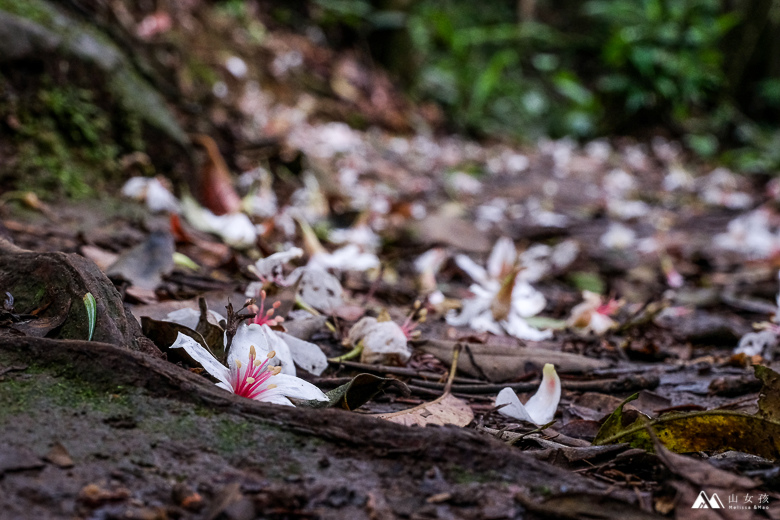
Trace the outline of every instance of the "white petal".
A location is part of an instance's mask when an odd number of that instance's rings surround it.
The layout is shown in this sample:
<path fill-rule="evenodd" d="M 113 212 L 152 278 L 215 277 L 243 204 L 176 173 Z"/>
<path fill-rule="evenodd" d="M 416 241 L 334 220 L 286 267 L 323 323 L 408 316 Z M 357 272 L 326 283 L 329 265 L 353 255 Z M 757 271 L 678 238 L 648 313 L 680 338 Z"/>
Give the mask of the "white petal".
<path fill-rule="evenodd" d="M 282 370 L 281 373 L 287 375 L 293 376 L 297 375 L 290 348 L 286 342 L 280 337 L 267 325 L 260 326 L 263 328 L 268 340 L 271 350 L 275 351 L 276 355 L 271 361 L 276 362 L 280 365 Z"/>
<path fill-rule="evenodd" d="M 360 248 L 354 244 L 350 244 L 331 253 L 317 253 L 312 256 L 308 262 L 307 267 L 324 270 L 331 269 L 342 271 L 365 271 L 374 268 L 379 267 L 380 262 L 377 256 L 371 253 L 367 253 L 361 252 Z"/>
<path fill-rule="evenodd" d="M 281 332 L 274 332 L 288 345 L 292 358 L 296 365 L 314 375 L 319 376 L 327 368 L 328 364 L 327 358 L 319 346 L 312 343 Z"/>
<path fill-rule="evenodd" d="M 448 255 L 445 249 L 441 248 L 432 248 L 421 255 L 415 260 L 414 264 L 415 270 L 419 273 L 431 272 L 435 274 L 439 272 L 443 263 L 447 259 Z"/>
<path fill-rule="evenodd" d="M 342 305 L 342 296 L 343 290 L 341 284 L 338 279 L 329 273 L 323 270 L 310 268 L 308 266 L 294 270 L 287 278 L 285 282 L 288 285 L 292 285 L 298 282 L 298 294 L 304 302 L 319 310 L 329 313 L 334 309 Z"/>
<path fill-rule="evenodd" d="M 498 412 L 506 416 L 540 425 L 547 424 L 553 420 L 560 399 L 561 387 L 559 378 L 552 364 L 545 364 L 543 371 L 543 377 L 540 387 L 524 406 L 520 401 L 517 396 L 511 388 L 505 388 L 500 391 L 496 399 L 496 406 L 507 404 Z"/>
<path fill-rule="evenodd" d="M 220 382 L 215 385 L 218 387 L 224 389 L 233 393 L 234 393 L 234 388 L 229 384 L 224 382 Z"/>
<path fill-rule="evenodd" d="M 182 211 L 187 221 L 198 230 L 219 235 L 227 244 L 237 247 L 245 247 L 254 244 L 256 237 L 256 228 L 247 215 L 243 213 L 235 213 L 223 215 L 216 215 L 207 209 L 199 206 L 192 198 L 184 197 L 181 204 Z"/>
<path fill-rule="evenodd" d="M 478 298 L 472 298 L 462 301 L 462 307 L 460 313 L 457 313 L 453 310 L 448 313 L 446 317 L 447 323 L 454 326 L 463 326 L 468 325 L 475 318 L 486 311 L 489 311 L 490 307 L 490 299 Z"/>
<path fill-rule="evenodd" d="M 511 313 L 501 324 L 508 334 L 522 340 L 536 341 L 540 341 L 551 338 L 554 333 L 550 330 L 546 330 L 542 331 L 530 326 L 524 319 L 515 313 Z"/>
<path fill-rule="evenodd" d="M 258 396 L 254 399 L 261 402 L 268 402 L 280 405 L 291 406 L 295 406 L 283 394 L 276 389 L 271 389 L 263 392 Z"/>
<path fill-rule="evenodd" d="M 175 196 L 168 191 L 158 179 L 152 178 L 147 186 L 146 197 L 146 203 L 148 208 L 153 212 L 170 211 L 168 212 L 179 213 L 179 203 Z"/>
<path fill-rule="evenodd" d="M 460 254 L 462 255 L 456 255 L 454 259 L 457 266 L 465 272 L 475 281 L 479 283 L 485 283 L 488 279 L 488 274 L 485 269 L 474 262 L 470 257 Z"/>
<path fill-rule="evenodd" d="M 529 422 L 533 422 L 530 416 L 521 402 L 515 393 L 511 388 L 507 387 L 500 391 L 496 398 L 495 406 L 507 405 L 498 410 L 500 414 L 519 420 Z"/>
<path fill-rule="evenodd" d="M 254 265 L 257 274 L 264 278 L 272 280 L 283 279 L 283 265 L 303 255 L 303 250 L 297 247 L 293 247 L 286 251 L 276 253 L 257 261 Z"/>
<path fill-rule="evenodd" d="M 228 365 L 234 368 L 238 359 L 243 365 L 248 362 L 250 355 L 250 347 L 254 346 L 256 350 L 258 359 L 261 359 L 271 350 L 266 336 L 259 325 L 253 324 L 248 325 L 242 324 L 238 326 L 232 341 L 228 354 Z M 227 330 L 224 335 L 224 342 L 227 346 Z"/>
<path fill-rule="evenodd" d="M 132 177 L 123 185 L 121 192 L 123 196 L 139 200 L 143 200 L 146 195 L 147 186 L 151 179 L 144 177 Z"/>
<path fill-rule="evenodd" d="M 539 425 L 546 424 L 552 421 L 556 412 L 561 393 L 561 383 L 553 365 L 549 363 L 543 367 L 543 376 L 541 384 L 538 390 L 528 401 L 525 405 L 525 409 L 532 418 L 533 422 Z"/>
<path fill-rule="evenodd" d="M 192 308 L 185 308 L 170 312 L 163 321 L 173 322 L 187 327 L 193 330 L 195 330 L 200 319 L 200 311 Z M 208 321 L 213 324 L 218 325 L 220 321 L 226 319 L 219 314 L 213 311 L 209 310 L 207 316 Z"/>
<path fill-rule="evenodd" d="M 509 272 L 514 265 L 517 258 L 517 254 L 515 246 L 511 239 L 507 237 L 501 237 L 496 242 L 487 262 L 487 273 L 491 278 L 496 279 Z"/>
<path fill-rule="evenodd" d="M 591 317 L 589 325 L 591 330 L 595 333 L 599 335 L 603 334 L 616 325 L 616 322 L 606 315 L 595 312 L 591 313 Z"/>
<path fill-rule="evenodd" d="M 515 284 L 512 293 L 512 311 L 522 317 L 528 317 L 536 315 L 543 310 L 546 305 L 546 300 L 542 293 L 538 291 L 526 282 L 518 279 Z"/>
<path fill-rule="evenodd" d="M 763 331 L 746 333 L 740 340 L 733 354 L 738 354 L 743 353 L 747 356 L 753 356 L 763 354 L 765 350 L 769 352 L 773 351 L 778 342 L 778 338 L 774 332 L 767 330 Z"/>
<path fill-rule="evenodd" d="M 176 340 L 170 348 L 182 348 L 210 374 L 218 379 L 223 383 L 230 386 L 230 376 L 229 369 L 220 363 L 217 359 L 195 340 L 190 337 L 179 332 Z"/>
<path fill-rule="evenodd" d="M 230 367 L 235 366 L 235 361 L 239 360 L 244 364 L 248 363 L 250 355 L 250 347 L 255 346 L 257 358 L 262 361 L 269 352 L 273 350 L 276 355 L 270 361 L 270 366 L 281 365 L 283 373 L 292 375 L 296 374 L 289 348 L 286 343 L 276 336 L 272 330 L 267 325 L 249 324 L 243 324 L 238 327 L 229 352 L 228 363 Z"/>
<path fill-rule="evenodd" d="M 172 322 L 189 328 L 195 330 L 200 318 L 200 312 L 197 310 L 189 308 L 183 308 L 169 313 L 162 321 Z"/>
<path fill-rule="evenodd" d="M 474 317 L 470 320 L 469 325 L 472 329 L 482 332 L 490 332 L 496 335 L 502 336 L 505 335 L 504 329 L 495 320 L 491 311 L 489 309 Z"/>
<path fill-rule="evenodd" d="M 280 374 L 271 378 L 271 383 L 276 384 L 278 392 L 288 397 L 305 400 L 309 400 L 328 401 L 327 396 L 318 388 L 312 384 L 297 377 L 284 374 Z"/>

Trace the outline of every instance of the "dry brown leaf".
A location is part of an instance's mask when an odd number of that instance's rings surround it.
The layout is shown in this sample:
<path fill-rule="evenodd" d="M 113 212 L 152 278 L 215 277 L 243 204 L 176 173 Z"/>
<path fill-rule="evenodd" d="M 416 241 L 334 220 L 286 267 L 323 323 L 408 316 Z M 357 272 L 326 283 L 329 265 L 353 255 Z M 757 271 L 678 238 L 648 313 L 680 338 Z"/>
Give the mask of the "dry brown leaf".
<path fill-rule="evenodd" d="M 60 442 L 56 442 L 44 458 L 58 467 L 66 469 L 74 466 L 73 460 L 65 447 Z"/>
<path fill-rule="evenodd" d="M 467 426 L 474 418 L 474 413 L 466 402 L 448 393 L 443 395 L 432 402 L 423 404 L 408 410 L 377 416 L 392 422 L 409 426 L 445 425 L 450 424 L 461 426 Z"/>
<path fill-rule="evenodd" d="M 232 214 L 241 210 L 241 200 L 234 188 L 229 170 L 214 140 L 210 136 L 199 134 L 192 136 L 192 140 L 200 145 L 205 149 L 207 154 L 200 172 L 199 181 L 199 197 L 202 204 L 216 215 Z"/>
<path fill-rule="evenodd" d="M 460 347 L 453 350 L 450 374 L 442 396 L 429 403 L 422 404 L 410 409 L 392 413 L 378 415 L 378 417 L 392 422 L 409 426 L 445 425 L 450 424 L 458 426 L 467 426 L 474 418 L 474 414 L 470 406 L 464 401 L 451 395 L 450 391 L 457 368 Z"/>

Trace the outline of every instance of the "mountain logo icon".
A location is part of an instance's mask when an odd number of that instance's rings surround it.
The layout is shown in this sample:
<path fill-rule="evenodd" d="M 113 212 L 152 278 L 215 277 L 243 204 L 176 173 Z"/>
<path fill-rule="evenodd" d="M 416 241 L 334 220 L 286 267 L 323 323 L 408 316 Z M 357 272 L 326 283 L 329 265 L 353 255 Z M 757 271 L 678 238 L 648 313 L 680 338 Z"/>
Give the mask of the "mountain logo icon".
<path fill-rule="evenodd" d="M 715 509 L 723 509 L 724 507 L 722 502 L 718 496 L 717 493 L 713 493 L 711 497 L 708 497 L 704 491 L 701 491 L 696 500 L 692 506 L 693 509 L 706 509 L 710 508 Z"/>

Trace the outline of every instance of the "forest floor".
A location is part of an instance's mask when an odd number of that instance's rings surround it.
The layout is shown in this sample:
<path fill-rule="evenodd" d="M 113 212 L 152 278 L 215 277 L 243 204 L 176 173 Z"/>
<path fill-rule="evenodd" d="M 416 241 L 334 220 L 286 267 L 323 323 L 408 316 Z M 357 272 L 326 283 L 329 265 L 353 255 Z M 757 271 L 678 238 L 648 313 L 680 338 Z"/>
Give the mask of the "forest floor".
<path fill-rule="evenodd" d="M 396 518 L 779 518 L 780 386 L 773 368 L 780 259 L 780 188 L 777 181 L 690 161 L 679 145 L 662 137 L 643 143 L 620 137 L 581 144 L 565 139 L 525 144 L 481 142 L 443 131 L 435 108 L 408 104 L 381 72 L 352 53 L 336 53 L 317 44 L 317 36 L 275 31 L 255 39 L 256 27 L 243 18 L 240 32 L 228 24 L 238 16 L 195 3 L 177 13 L 155 13 L 177 23 L 157 33 L 133 29 L 151 57 L 156 38 L 186 37 L 203 29 L 214 43 L 169 50 L 176 84 L 187 101 L 171 104 L 178 120 L 203 147 L 194 167 L 182 159 L 128 199 L 117 182 L 108 182 L 83 200 L 42 201 L 25 185 L 0 197 L 0 289 L 5 300 L 0 315 L 0 518 L 83 518 L 107 519 Z M 303 254 L 265 273 L 266 306 L 276 301 L 288 333 L 318 346 L 328 363 L 296 374 L 326 391 L 352 386 L 332 398 L 329 409 L 255 402 L 217 388 L 198 365 L 168 349 L 179 329 L 161 322 L 174 310 L 207 308 L 222 315 L 258 293 L 260 258 L 299 246 Z M 508 385 L 525 400 L 538 389 L 545 363 L 554 363 L 563 387 L 552 424 L 533 425 L 501 414 L 494 404 L 497 393 Z M 352 352 L 351 326 L 367 316 L 402 324 L 411 340 L 391 355 Z M 293 268 L 318 263 L 336 276 L 290 282 Z M 152 152 L 126 157 L 124 177 L 147 170 L 157 156 Z M 489 283 L 501 288 L 475 316 L 464 315 Z M 193 61 L 210 64 L 209 92 L 201 92 Z M 214 214 L 241 215 L 228 222 L 185 200 L 188 188 Z M 497 263 L 502 236 L 511 240 L 508 265 Z M 97 311 L 92 330 L 85 294 L 94 295 Z M 583 300 L 596 302 L 577 318 L 571 313 Z M 219 326 L 200 324 L 198 334 Z"/>

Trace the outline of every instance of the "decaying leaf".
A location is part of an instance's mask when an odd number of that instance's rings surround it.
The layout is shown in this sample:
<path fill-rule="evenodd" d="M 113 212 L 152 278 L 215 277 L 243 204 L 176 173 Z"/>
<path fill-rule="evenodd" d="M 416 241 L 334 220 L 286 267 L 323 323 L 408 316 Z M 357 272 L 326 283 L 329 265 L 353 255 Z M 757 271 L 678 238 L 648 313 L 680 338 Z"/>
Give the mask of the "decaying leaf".
<path fill-rule="evenodd" d="M 653 434 L 668 449 L 676 453 L 704 452 L 717 452 L 731 450 L 754 454 L 772 460 L 780 459 L 780 423 L 757 416 L 726 410 L 700 411 L 687 413 L 670 413 L 651 420 L 641 415 L 632 420 L 623 413 L 623 406 L 637 397 L 636 393 L 623 402 L 605 422 L 594 440 L 594 445 L 600 445 L 627 442 L 633 447 L 653 451 Z"/>
<path fill-rule="evenodd" d="M 330 400 L 326 402 L 318 401 L 307 401 L 304 403 L 296 403 L 300 406 L 304 406 L 316 408 L 323 408 L 338 407 L 347 410 L 353 410 L 361 406 L 367 402 L 389 385 L 393 385 L 401 389 L 404 395 L 409 395 L 409 390 L 404 383 L 394 378 L 384 378 L 370 374 L 364 373 L 356 376 L 349 382 L 330 391 L 325 394 Z"/>
<path fill-rule="evenodd" d="M 419 426 L 452 424 L 458 426 L 467 426 L 474 418 L 474 413 L 466 402 L 447 393 L 433 401 L 410 409 L 389 414 L 382 414 L 377 417 L 408 426 Z"/>
<path fill-rule="evenodd" d="M 152 232 L 147 240 L 125 252 L 109 267 L 106 273 L 109 278 L 121 278 L 142 289 L 153 290 L 160 284 L 164 275 L 170 274 L 174 267 L 173 255 L 175 248 L 172 236 L 164 232 Z"/>
<path fill-rule="evenodd" d="M 454 347 L 459 343 L 464 346 L 464 353 L 458 366 L 463 373 L 476 377 L 487 377 L 490 381 L 499 382 L 509 380 L 524 372 L 527 362 L 541 369 L 547 363 L 553 363 L 560 373 L 582 373 L 609 366 L 607 361 L 590 358 L 574 354 L 539 348 L 514 345 L 469 343 L 443 340 L 430 339 L 422 342 L 415 343 L 415 347 L 422 351 L 433 355 L 445 363 L 451 359 Z"/>
<path fill-rule="evenodd" d="M 708 520 L 713 518 L 712 509 L 706 508 L 687 507 L 688 504 L 695 505 L 703 491 L 708 498 L 716 495 L 724 497 L 739 494 L 744 496 L 757 487 L 757 483 L 749 478 L 741 476 L 716 468 L 709 462 L 692 457 L 676 454 L 668 450 L 656 438 L 655 447 L 655 452 L 659 460 L 663 462 L 671 472 L 681 477 L 668 482 L 675 490 L 677 507 L 675 518 L 682 520 Z M 751 509 L 724 509 L 718 517 L 728 520 L 746 520 L 755 517 Z"/>
<path fill-rule="evenodd" d="M 59 442 L 56 441 L 44 458 L 48 461 L 57 466 L 64 469 L 70 468 L 74 466 L 74 461 L 65 447 Z"/>
<path fill-rule="evenodd" d="M 145 336 L 152 340 L 160 350 L 168 355 L 168 359 L 173 362 L 185 361 L 195 367 L 199 364 L 187 355 L 184 349 L 170 349 L 170 346 L 176 341 L 179 332 L 190 337 L 210 351 L 211 350 L 201 334 L 190 328 L 173 322 L 156 320 L 145 316 L 141 318 L 142 329 Z"/>
<path fill-rule="evenodd" d="M 193 141 L 203 146 L 207 154 L 199 175 L 199 196 L 203 205 L 216 215 L 222 215 L 239 212 L 241 206 L 241 200 L 234 188 L 228 167 L 223 158 L 215 141 L 210 136 L 199 134 L 192 137 Z"/>
<path fill-rule="evenodd" d="M 765 366 L 757 364 L 754 368 L 756 377 L 762 381 L 763 387 L 760 393 L 758 402 L 759 410 L 759 415 L 766 419 L 780 422 L 780 374 Z"/>
<path fill-rule="evenodd" d="M 425 403 L 410 409 L 388 414 L 381 414 L 376 417 L 407 426 L 448 425 L 465 426 L 474 420 L 474 414 L 470 406 L 464 401 L 451 395 L 450 391 L 457 367 L 460 348 L 453 350 L 452 362 L 449 377 L 442 396 L 429 403 Z"/>

